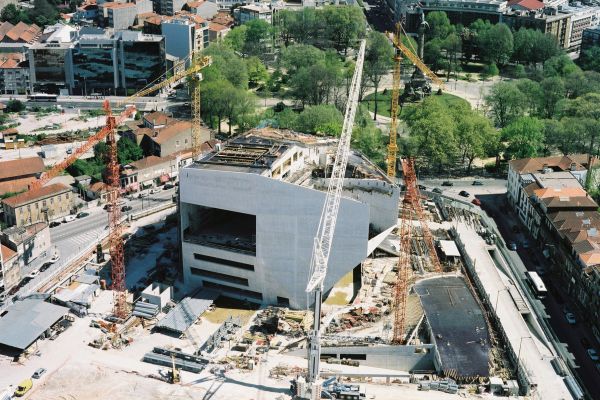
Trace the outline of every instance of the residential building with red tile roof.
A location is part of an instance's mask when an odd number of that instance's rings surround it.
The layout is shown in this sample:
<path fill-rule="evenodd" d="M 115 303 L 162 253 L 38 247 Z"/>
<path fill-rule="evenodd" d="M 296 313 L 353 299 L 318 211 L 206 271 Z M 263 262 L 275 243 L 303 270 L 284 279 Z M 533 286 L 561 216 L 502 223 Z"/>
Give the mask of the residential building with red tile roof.
<path fill-rule="evenodd" d="M 177 152 L 191 147 L 191 137 L 192 125 L 190 121 L 173 120 L 169 120 L 167 124 L 159 129 L 154 129 L 150 132 L 146 132 L 143 137 L 140 144 L 143 150 L 145 155 L 163 157 L 171 155 Z M 203 126 L 201 129 L 201 143 L 211 139 L 211 131 Z"/>
<path fill-rule="evenodd" d="M 62 184 L 52 184 L 33 191 L 28 191 L 6 199 L 2 200 L 5 223 L 10 226 L 16 225 L 18 227 L 32 224 L 38 222 L 47 222 L 61 218 L 71 213 L 73 206 L 75 195 L 70 188 Z"/>
<path fill-rule="evenodd" d="M 0 43 L 24 43 L 31 44 L 40 38 L 42 32 L 41 28 L 34 24 L 30 25 L 20 22 L 18 24 L 14 25 L 7 21 L 0 24 Z"/>

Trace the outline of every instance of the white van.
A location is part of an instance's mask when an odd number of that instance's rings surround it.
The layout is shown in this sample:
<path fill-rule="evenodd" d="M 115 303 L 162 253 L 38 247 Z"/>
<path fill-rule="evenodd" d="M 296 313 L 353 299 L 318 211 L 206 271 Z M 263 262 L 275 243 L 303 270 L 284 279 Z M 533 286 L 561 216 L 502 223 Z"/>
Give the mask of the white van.
<path fill-rule="evenodd" d="M 64 217 L 63 222 L 64 223 L 70 222 L 75 220 L 76 218 L 76 216 L 74 215 L 68 215 Z"/>

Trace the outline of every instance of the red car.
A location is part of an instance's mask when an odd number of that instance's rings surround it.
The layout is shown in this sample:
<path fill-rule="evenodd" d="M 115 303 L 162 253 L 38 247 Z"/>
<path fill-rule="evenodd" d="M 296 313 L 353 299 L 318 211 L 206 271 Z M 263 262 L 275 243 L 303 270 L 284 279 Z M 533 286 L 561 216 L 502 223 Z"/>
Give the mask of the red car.
<path fill-rule="evenodd" d="M 471 202 L 473 204 L 479 206 L 481 206 L 481 202 L 478 198 L 474 198 Z"/>

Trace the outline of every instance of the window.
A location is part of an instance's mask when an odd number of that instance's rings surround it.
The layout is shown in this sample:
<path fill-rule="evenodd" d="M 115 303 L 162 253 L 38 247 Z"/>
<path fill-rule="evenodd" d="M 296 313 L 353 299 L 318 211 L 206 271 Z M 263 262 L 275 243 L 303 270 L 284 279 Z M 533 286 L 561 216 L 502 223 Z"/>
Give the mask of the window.
<path fill-rule="evenodd" d="M 36 202 L 35 205 L 36 210 L 39 209 L 39 203 Z"/>
<path fill-rule="evenodd" d="M 246 286 L 248 286 L 248 279 L 230 275 L 211 271 L 193 267 L 190 268 L 192 275 L 201 276 L 216 279 L 225 281 L 231 283 Z"/>
<path fill-rule="evenodd" d="M 210 288 L 217 289 L 226 292 L 259 300 L 262 300 L 263 297 L 261 293 L 256 292 L 245 289 L 242 289 L 233 287 L 208 281 L 202 281 L 203 286 Z"/>
<path fill-rule="evenodd" d="M 53 203 L 54 198 L 50 198 L 50 204 L 54 204 Z"/>
<path fill-rule="evenodd" d="M 29 203 L 27 206 L 27 210 L 30 211 L 31 211 L 31 206 Z"/>
<path fill-rule="evenodd" d="M 219 258 L 203 255 L 194 252 L 194 258 L 197 260 L 205 261 L 209 262 L 228 266 L 245 270 L 254 271 L 254 267 L 253 265 Z"/>
<path fill-rule="evenodd" d="M 180 145 L 180 141 L 178 140 L 176 140 L 176 147 Z"/>
<path fill-rule="evenodd" d="M 277 296 L 277 305 L 280 306 L 285 307 L 289 307 L 290 303 L 289 302 L 289 298 Z"/>
<path fill-rule="evenodd" d="M 184 142 L 187 146 L 188 143 L 188 141 L 187 137 L 184 141 Z"/>

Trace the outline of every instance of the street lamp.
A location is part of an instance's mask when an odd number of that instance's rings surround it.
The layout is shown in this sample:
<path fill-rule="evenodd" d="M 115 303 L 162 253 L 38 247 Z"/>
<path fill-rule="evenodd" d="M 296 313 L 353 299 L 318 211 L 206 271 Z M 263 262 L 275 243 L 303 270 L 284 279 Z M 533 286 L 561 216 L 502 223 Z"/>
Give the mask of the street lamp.
<path fill-rule="evenodd" d="M 504 291 L 508 291 L 509 289 L 505 287 L 498 290 L 497 293 L 494 309 L 494 313 L 498 312 L 497 311 L 497 309 L 499 297 L 500 292 Z"/>
<path fill-rule="evenodd" d="M 520 338 L 518 354 L 517 358 L 515 376 L 516 374 L 518 380 L 518 375 L 520 363 L 520 357 L 521 347 L 523 339 L 528 339 L 526 338 L 532 339 L 532 337 L 530 336 L 526 336 Z"/>

